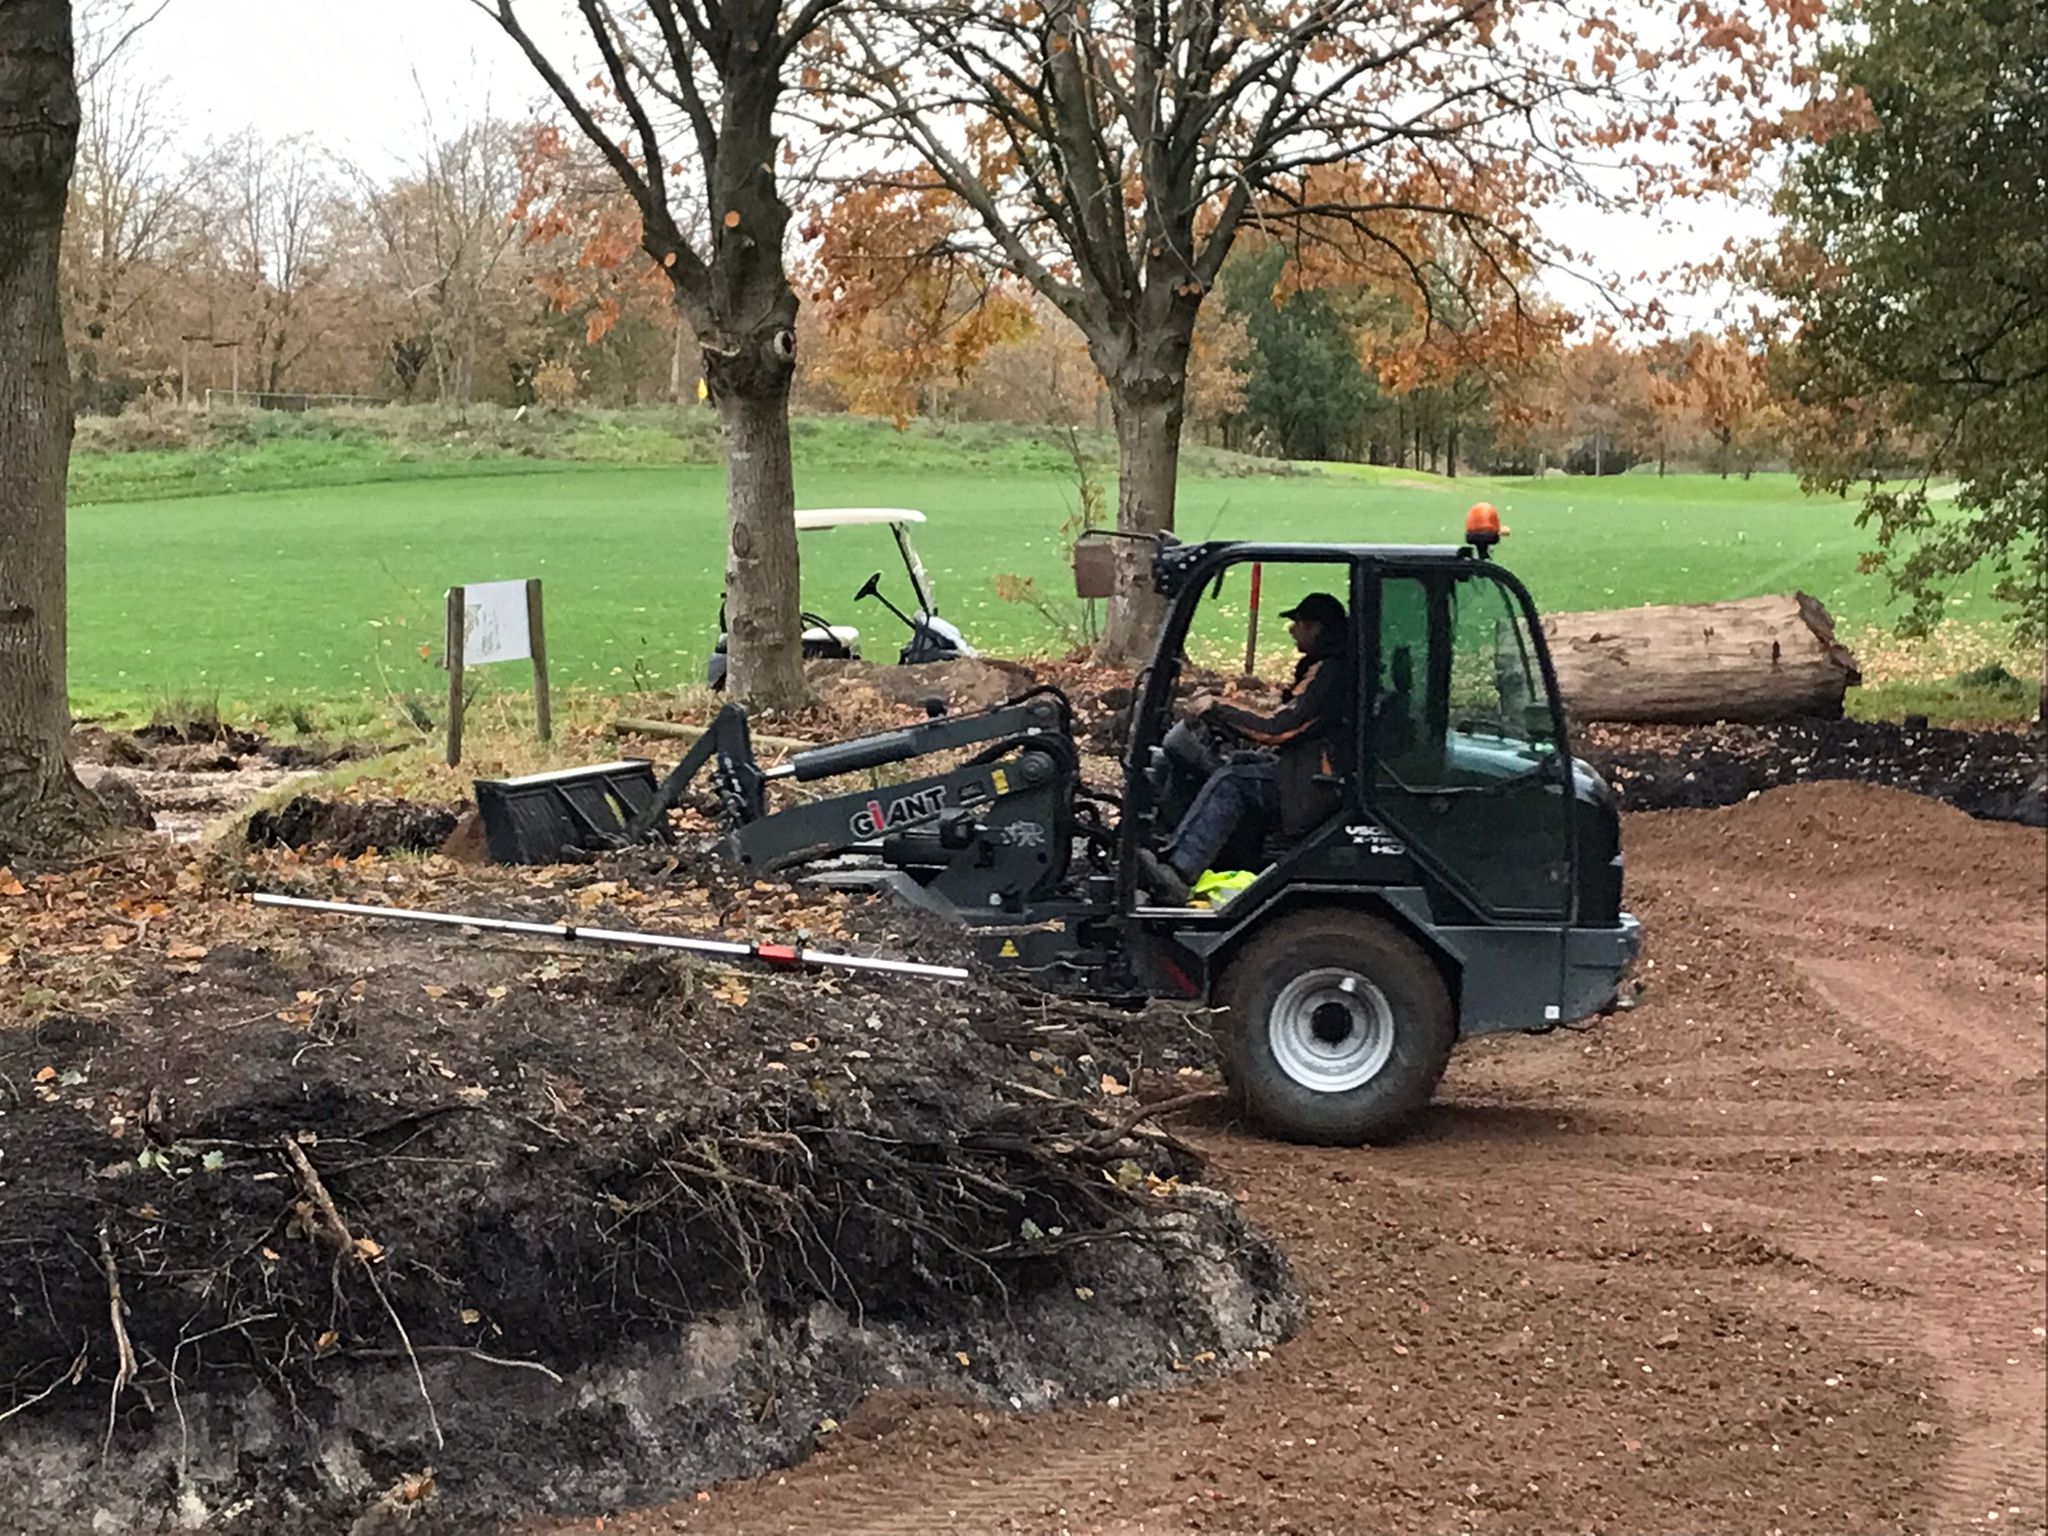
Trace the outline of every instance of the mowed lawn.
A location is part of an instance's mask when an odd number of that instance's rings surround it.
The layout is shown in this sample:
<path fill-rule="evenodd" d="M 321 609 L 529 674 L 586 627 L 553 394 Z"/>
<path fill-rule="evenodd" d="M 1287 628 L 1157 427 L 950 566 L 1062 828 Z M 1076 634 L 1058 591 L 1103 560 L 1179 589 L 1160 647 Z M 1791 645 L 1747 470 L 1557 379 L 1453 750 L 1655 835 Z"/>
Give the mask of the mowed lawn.
<path fill-rule="evenodd" d="M 722 476 L 715 467 L 563 467 L 528 472 L 74 506 L 71 516 L 71 678 L 80 706 L 142 705 L 172 696 L 267 701 L 435 692 L 443 591 L 450 584 L 535 576 L 544 578 L 553 673 L 559 684 L 620 688 L 697 682 L 716 624 L 722 568 Z M 1732 598 L 1798 587 L 1820 596 L 1846 625 L 1882 623 L 1888 611 L 1881 582 L 1855 570 L 1867 540 L 1845 502 L 1805 498 L 1786 475 L 1727 481 L 1705 476 L 1447 480 L 1400 471 L 1334 465 L 1304 474 L 1188 477 L 1178 507 L 1181 536 L 1401 542 L 1454 542 L 1467 504 L 1483 497 L 1498 505 L 1512 533 L 1501 555 L 1549 610 Z M 1027 575 L 1062 601 L 1070 590 L 1058 529 L 1075 503 L 1071 482 L 1056 474 L 935 469 L 805 471 L 798 466 L 801 505 L 913 505 L 931 516 L 917 538 L 944 612 L 981 648 L 1014 655 L 1059 651 L 1067 640 L 1037 612 L 994 595 L 995 574 Z M 876 605 L 849 601 L 870 570 L 886 571 L 885 591 L 904 601 L 902 575 L 883 529 L 845 529 L 803 537 L 805 606 L 881 640 L 868 654 L 892 656 L 900 626 Z M 1965 590 L 1951 612 L 1967 620 L 1992 616 L 1989 602 Z"/>

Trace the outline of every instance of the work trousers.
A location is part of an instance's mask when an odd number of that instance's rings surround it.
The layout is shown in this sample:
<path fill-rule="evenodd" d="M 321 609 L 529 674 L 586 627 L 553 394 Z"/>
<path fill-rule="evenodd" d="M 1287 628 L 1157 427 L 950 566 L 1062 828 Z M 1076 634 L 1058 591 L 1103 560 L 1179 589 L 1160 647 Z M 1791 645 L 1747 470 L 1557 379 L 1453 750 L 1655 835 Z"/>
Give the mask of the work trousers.
<path fill-rule="evenodd" d="M 1189 883 L 1202 874 L 1248 815 L 1269 819 L 1278 808 L 1277 762 L 1268 754 L 1245 752 L 1222 765 L 1210 774 L 1174 833 L 1166 851 L 1167 861 Z"/>

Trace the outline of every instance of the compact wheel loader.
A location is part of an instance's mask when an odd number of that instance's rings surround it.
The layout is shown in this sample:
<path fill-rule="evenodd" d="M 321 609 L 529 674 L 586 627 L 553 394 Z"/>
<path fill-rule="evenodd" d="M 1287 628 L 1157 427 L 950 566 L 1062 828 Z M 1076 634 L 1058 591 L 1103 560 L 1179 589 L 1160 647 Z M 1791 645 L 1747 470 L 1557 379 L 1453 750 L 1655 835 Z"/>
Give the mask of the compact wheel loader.
<path fill-rule="evenodd" d="M 1248 1112 L 1271 1133 L 1311 1143 L 1351 1144 L 1396 1133 L 1427 1106 L 1457 1040 L 1498 1032 L 1544 1032 L 1615 1008 L 1641 926 L 1623 908 L 1618 806 L 1606 783 L 1573 755 L 1552 666 L 1529 592 L 1490 556 L 1498 519 L 1476 508 L 1463 545 L 1418 546 L 1152 541 L 1149 578 L 1168 604 L 1155 655 L 1134 688 L 1120 785 L 1112 792 L 1084 785 L 1068 699 L 1044 687 L 997 706 L 802 751 L 771 767 L 755 760 L 743 711 L 729 705 L 664 781 L 640 761 L 476 785 L 493 857 L 521 863 L 668 833 L 666 812 L 707 768 L 723 814 L 723 855 L 742 867 L 891 893 L 966 924 L 989 965 L 1015 968 L 1046 989 L 1123 1003 L 1163 997 L 1216 1006 L 1230 1083 Z M 1339 770 L 1318 778 L 1325 812 L 1294 837 L 1260 825 L 1241 827 L 1217 863 L 1252 875 L 1219 905 L 1162 906 L 1140 888 L 1140 851 L 1162 847 L 1222 747 L 1172 711 L 1190 625 L 1199 609 L 1257 572 L 1269 583 L 1290 573 L 1343 596 L 1357 683 Z M 1089 538 L 1076 553 L 1082 596 L 1103 596 L 1110 564 L 1131 548 Z M 771 787 L 867 774 L 867 786 L 770 810 Z"/>

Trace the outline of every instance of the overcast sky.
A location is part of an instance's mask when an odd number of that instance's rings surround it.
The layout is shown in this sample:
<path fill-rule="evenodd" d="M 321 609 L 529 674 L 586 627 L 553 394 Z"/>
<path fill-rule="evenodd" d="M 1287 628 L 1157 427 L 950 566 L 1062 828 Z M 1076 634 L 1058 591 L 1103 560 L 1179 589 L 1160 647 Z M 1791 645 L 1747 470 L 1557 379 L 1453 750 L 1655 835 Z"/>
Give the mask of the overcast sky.
<path fill-rule="evenodd" d="M 349 0 L 339 5 L 314 5 L 302 0 L 170 0 L 162 15 L 137 36 L 127 67 L 133 75 L 164 78 L 179 137 L 197 144 L 255 127 L 273 138 L 308 133 L 336 153 L 371 168 L 389 168 L 407 156 L 425 110 L 415 71 L 438 117 L 456 124 L 484 104 L 509 115 L 537 97 L 524 59 L 469 0 Z"/>
<path fill-rule="evenodd" d="M 374 173 L 394 169 L 415 155 L 422 118 L 430 106 L 443 128 L 453 127 L 486 109 L 513 117 L 542 100 L 525 59 L 469 0 L 357 0 L 317 5 L 301 0 L 170 0 L 162 15 L 138 36 L 124 65 L 137 76 L 163 78 L 175 135 L 195 146 L 253 126 L 272 138 L 308 133 L 334 153 Z M 1578 249 L 1595 250 L 1609 272 L 1624 278 L 1714 256 L 1730 233 L 1760 234 L 1764 220 L 1727 207 L 1679 208 L 1668 222 L 1562 210 L 1545 219 L 1555 237 Z M 1713 303 L 1674 294 L 1665 299 L 1682 323 L 1708 324 Z M 1549 285 L 1561 301 L 1583 312 L 1593 301 L 1585 284 L 1553 279 Z M 551 8 L 537 2 L 526 8 L 539 17 Z"/>

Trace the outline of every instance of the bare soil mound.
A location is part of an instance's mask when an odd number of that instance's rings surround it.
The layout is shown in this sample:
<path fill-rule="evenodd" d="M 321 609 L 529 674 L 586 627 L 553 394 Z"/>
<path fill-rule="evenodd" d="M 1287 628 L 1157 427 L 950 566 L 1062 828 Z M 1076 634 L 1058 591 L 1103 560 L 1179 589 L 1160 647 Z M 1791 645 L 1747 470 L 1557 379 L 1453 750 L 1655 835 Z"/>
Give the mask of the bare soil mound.
<path fill-rule="evenodd" d="M 523 1511 L 609 1509 L 797 1459 L 875 1386 L 934 1384 L 1006 1407 L 1098 1396 L 1239 1360 L 1290 1332 L 1299 1313 L 1282 1258 L 1197 1179 L 1201 1158 L 1136 1105 L 1143 1030 L 1105 1035 L 1087 1014 L 1028 1003 L 1000 987 L 810 973 L 752 973 L 342 920 L 277 918 L 241 911 L 244 940 L 136 953 L 119 1003 L 0 1033 L 0 1366 L 0 1505 L 20 1530 L 136 1529 L 181 1520 L 234 1531 L 334 1531 L 402 1509 L 418 1528 L 462 1529 Z M 644 851 L 598 869 L 465 877 L 471 911 L 786 936 L 942 956 L 946 937 L 767 884 L 655 884 L 638 871 Z M 361 898 L 364 868 L 396 900 L 453 880 L 452 867 L 301 864 L 275 853 L 251 878 Z"/>
<path fill-rule="evenodd" d="M 1832 783 L 1777 790 L 1703 815 L 1650 815 L 1630 817 L 1624 833 L 1629 850 L 1649 850 L 1656 861 L 1682 857 L 1687 864 L 1782 885 L 1806 884 L 1820 904 L 1824 891 L 1848 882 L 1910 883 L 1922 892 L 1965 897 L 1987 909 L 2021 902 L 2037 916 L 2044 876 L 2040 840 L 2019 835 L 1923 795 L 1853 783 Z"/>

